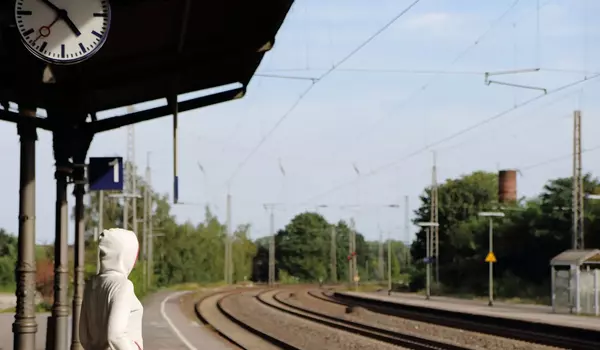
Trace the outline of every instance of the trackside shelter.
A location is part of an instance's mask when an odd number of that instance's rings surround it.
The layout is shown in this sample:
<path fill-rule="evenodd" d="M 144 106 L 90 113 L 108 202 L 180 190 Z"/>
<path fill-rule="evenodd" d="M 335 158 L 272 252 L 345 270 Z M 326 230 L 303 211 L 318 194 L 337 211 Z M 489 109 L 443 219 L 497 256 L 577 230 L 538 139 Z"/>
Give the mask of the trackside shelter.
<path fill-rule="evenodd" d="M 550 262 L 551 268 L 552 307 L 554 312 L 559 313 L 569 313 L 584 314 L 600 316 L 600 249 L 592 249 L 590 250 L 567 250 L 554 257 Z"/>

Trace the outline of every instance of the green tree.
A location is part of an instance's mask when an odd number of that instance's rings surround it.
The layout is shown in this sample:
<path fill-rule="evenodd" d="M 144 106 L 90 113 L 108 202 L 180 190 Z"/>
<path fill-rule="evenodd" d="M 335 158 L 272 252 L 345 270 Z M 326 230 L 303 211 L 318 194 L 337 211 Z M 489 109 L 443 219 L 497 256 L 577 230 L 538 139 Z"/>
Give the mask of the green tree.
<path fill-rule="evenodd" d="M 15 268 L 17 260 L 17 237 L 8 233 L 5 229 L 0 229 L 0 286 L 3 289 L 9 289 L 14 287 L 15 283 Z"/>
<path fill-rule="evenodd" d="M 482 284 L 479 275 L 485 267 L 482 263 L 487 253 L 487 239 L 485 235 L 485 223 L 478 219 L 478 213 L 483 210 L 491 208 L 497 202 L 498 184 L 497 174 L 482 172 L 475 172 L 455 180 L 451 179 L 438 186 L 439 251 L 440 281 L 445 286 L 452 289 L 470 289 Z M 421 271 L 425 268 L 422 261 L 426 254 L 426 230 L 422 227 L 418 232 L 411 248 L 411 254 Z M 431 189 L 427 188 L 421 198 L 422 205 L 416 212 L 414 223 L 430 221 L 430 199 Z M 422 288 L 424 284 L 424 273 L 419 273 L 413 281 L 415 288 Z"/>
<path fill-rule="evenodd" d="M 323 272 L 328 270 L 327 263 L 329 254 L 328 236 L 325 232 L 329 233 L 329 224 L 320 214 L 314 213 L 304 213 L 296 216 L 291 221 L 284 229 L 279 231 L 276 237 L 276 248 L 277 269 L 286 271 L 287 273 L 304 281 L 315 281 L 328 276 L 322 276 Z"/>
<path fill-rule="evenodd" d="M 242 225 L 236 230 L 232 244 L 234 271 L 234 281 L 239 282 L 249 280 L 252 276 L 252 262 L 257 253 L 257 247 L 252 241 L 249 236 L 250 229 L 250 225 Z"/>
<path fill-rule="evenodd" d="M 400 280 L 400 260 L 398 254 L 398 247 L 404 245 L 400 242 L 396 242 L 392 241 L 391 244 L 391 248 L 392 252 L 391 257 L 391 271 L 392 281 L 396 282 Z M 388 251 L 387 253 L 388 248 L 388 244 L 386 243 L 385 247 L 386 261 L 387 261 Z"/>
<path fill-rule="evenodd" d="M 446 292 L 462 292 L 480 294 L 487 292 L 487 265 L 484 261 L 489 245 L 489 221 L 477 216 L 478 212 L 486 210 L 502 210 L 506 217 L 493 219 L 494 231 L 494 252 L 497 258 L 494 269 L 496 292 L 499 296 L 524 297 L 543 297 L 548 295 L 549 279 L 548 263 L 553 257 L 571 247 L 572 213 L 572 178 L 561 178 L 548 181 L 538 196 L 509 205 L 500 206 L 497 202 L 497 174 L 477 172 L 448 181 L 439 186 L 440 278 Z M 586 247 L 598 247 L 600 240 L 597 235 L 600 230 L 600 203 L 589 200 L 584 203 L 584 227 Z M 424 264 L 420 262 L 425 255 L 425 231 L 421 228 L 410 250 L 416 261 L 416 268 L 412 272 L 413 288 L 422 288 L 424 279 Z M 429 221 L 430 189 L 426 189 L 421 199 L 423 204 L 416 212 L 415 222 Z M 600 193 L 600 182 L 587 173 L 583 179 L 585 193 Z"/>
<path fill-rule="evenodd" d="M 224 277 L 224 240 L 227 229 L 206 207 L 204 220 L 196 226 L 188 222 L 179 225 L 172 214 L 168 196 L 156 193 L 153 189 L 149 188 L 153 204 L 150 215 L 155 236 L 153 240 L 153 286 L 160 287 L 181 283 L 196 282 L 200 283 L 221 281 Z M 103 215 L 103 228 L 122 227 L 123 215 L 122 199 L 111 198 L 109 193 L 105 193 L 103 209 L 103 213 L 99 213 L 99 192 L 91 192 L 90 203 L 86 209 L 86 230 L 88 234 L 86 260 L 88 273 L 94 273 L 97 253 L 96 243 L 91 239 L 93 229 L 97 227 L 99 216 Z M 249 225 L 241 225 L 233 234 L 233 243 L 234 279 L 240 281 L 250 276 L 252 269 L 252 261 L 257 251 L 255 244 L 249 239 Z M 132 272 L 131 278 L 138 291 L 142 292 L 143 263 L 138 263 Z M 143 216 L 143 199 L 136 202 L 139 219 Z M 138 175 L 137 182 L 139 187 L 138 191 L 144 193 L 146 184 Z M 138 234 L 141 246 L 142 241 L 142 224 L 138 224 Z"/>

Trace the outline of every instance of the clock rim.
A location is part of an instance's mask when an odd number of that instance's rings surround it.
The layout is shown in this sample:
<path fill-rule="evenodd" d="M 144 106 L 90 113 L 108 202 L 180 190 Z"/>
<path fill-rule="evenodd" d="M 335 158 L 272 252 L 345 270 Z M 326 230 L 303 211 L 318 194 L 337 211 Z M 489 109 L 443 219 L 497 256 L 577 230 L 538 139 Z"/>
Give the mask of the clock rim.
<path fill-rule="evenodd" d="M 82 56 L 77 58 L 66 60 L 59 60 L 48 57 L 36 50 L 27 43 L 26 39 L 18 28 L 17 25 L 17 30 L 21 39 L 22 44 L 27 48 L 27 50 L 37 58 L 47 63 L 64 66 L 73 65 L 87 60 L 94 56 L 104 45 L 108 37 L 110 31 L 112 18 L 112 10 L 110 0 L 106 0 L 108 7 L 107 27 L 106 32 L 98 45 L 93 49 L 89 51 Z M 15 1 L 14 15 L 15 25 L 17 22 L 17 1 Z"/>

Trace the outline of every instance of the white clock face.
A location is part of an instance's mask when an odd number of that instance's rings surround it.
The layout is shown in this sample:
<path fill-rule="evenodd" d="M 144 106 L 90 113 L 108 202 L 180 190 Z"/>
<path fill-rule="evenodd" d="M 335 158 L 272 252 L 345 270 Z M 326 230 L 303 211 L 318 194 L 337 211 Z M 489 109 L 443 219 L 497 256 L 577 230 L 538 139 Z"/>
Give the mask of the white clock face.
<path fill-rule="evenodd" d="M 15 8 L 16 23 L 24 44 L 37 57 L 47 62 L 57 64 L 70 64 L 82 61 L 92 56 L 102 46 L 106 39 L 110 24 L 110 8 L 108 0 L 17 0 Z"/>

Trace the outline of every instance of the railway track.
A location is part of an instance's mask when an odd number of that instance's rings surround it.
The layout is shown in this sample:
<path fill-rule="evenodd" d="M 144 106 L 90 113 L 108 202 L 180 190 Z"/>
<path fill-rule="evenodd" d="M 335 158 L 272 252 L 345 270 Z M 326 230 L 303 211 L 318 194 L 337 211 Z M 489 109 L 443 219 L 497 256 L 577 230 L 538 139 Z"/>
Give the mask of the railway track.
<path fill-rule="evenodd" d="M 349 321 L 341 318 L 312 311 L 283 301 L 280 295 L 284 293 L 290 293 L 289 291 L 269 290 L 258 294 L 257 299 L 266 305 L 274 308 L 282 312 L 289 314 L 350 333 L 357 334 L 372 339 L 398 346 L 405 349 L 426 350 L 432 349 L 449 350 L 470 350 L 471 348 L 446 343 L 431 339 L 423 338 L 391 331 L 375 327 L 362 323 Z"/>
<path fill-rule="evenodd" d="M 204 298 L 197 303 L 195 309 L 196 314 L 201 321 L 206 325 L 212 328 L 215 332 L 240 349 L 249 350 L 259 349 L 270 350 L 282 349 L 289 350 L 302 350 L 279 340 L 237 318 L 230 312 L 224 309 L 221 302 L 228 297 L 245 292 L 252 293 L 248 291 L 236 290 L 225 292 L 218 292 Z"/>
<path fill-rule="evenodd" d="M 265 290 L 239 290 L 215 293 L 206 297 L 196 304 L 196 313 L 202 322 L 210 326 L 219 334 L 240 349 L 286 349 L 313 350 L 315 348 L 293 345 L 263 330 L 254 322 L 247 322 L 243 318 L 236 316 L 236 310 L 231 310 L 225 305 L 228 298 L 238 298 L 244 295 L 251 296 L 263 306 L 281 313 L 301 319 L 317 325 L 328 327 L 357 336 L 357 335 L 376 343 L 381 342 L 386 343 L 395 348 L 412 349 L 420 350 L 425 349 L 464 350 L 469 348 L 456 346 L 434 340 L 415 337 L 396 333 L 326 315 L 320 315 L 309 310 L 291 306 L 279 300 L 275 295 L 283 293 L 290 293 L 298 290 L 267 289 Z"/>
<path fill-rule="evenodd" d="M 362 307 L 376 313 L 443 326 L 455 328 L 533 343 L 562 349 L 583 350 L 589 350 L 600 349 L 600 332 L 564 326 L 547 325 L 539 323 L 534 323 L 525 321 L 467 314 L 435 309 L 398 304 L 377 300 L 368 300 L 355 297 L 338 297 L 336 292 L 331 296 L 322 291 L 312 291 L 308 294 L 315 298 L 332 303 L 354 307 Z"/>
<path fill-rule="evenodd" d="M 500 337 L 503 342 L 507 339 L 519 339 L 529 343 L 544 345 L 566 349 L 599 349 L 597 343 L 556 334 L 548 334 L 509 329 L 505 324 L 497 325 L 449 316 L 429 314 L 425 311 L 412 310 L 408 311 L 380 303 L 348 298 L 340 298 L 330 292 L 312 287 L 300 287 L 272 289 L 264 288 L 248 288 L 216 293 L 208 296 L 196 304 L 196 312 L 199 318 L 231 343 L 242 349 L 290 349 L 305 350 L 330 349 L 324 344 L 331 338 L 344 338 L 346 342 L 353 341 L 353 349 L 384 348 L 460 350 L 473 349 L 473 344 L 463 340 L 455 340 L 424 333 L 420 334 L 408 329 L 401 329 L 379 324 L 361 313 L 349 319 L 344 315 L 343 307 L 351 314 L 355 308 L 362 308 L 378 315 L 386 315 L 428 323 L 430 327 L 444 326 L 479 333 L 479 337 L 488 335 Z M 290 323 L 302 324 L 303 330 L 289 328 L 276 320 L 285 319 Z M 298 340 L 303 337 L 311 339 L 308 341 Z M 242 309 L 253 309 L 245 314 Z M 313 332 L 312 328 L 321 330 Z M 328 307 L 324 303 L 335 306 Z M 318 342 L 323 337 L 323 343 Z"/>

